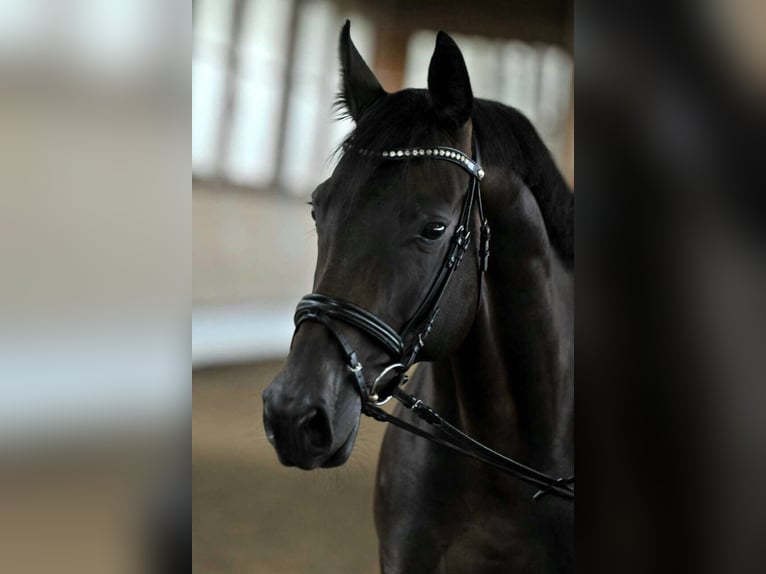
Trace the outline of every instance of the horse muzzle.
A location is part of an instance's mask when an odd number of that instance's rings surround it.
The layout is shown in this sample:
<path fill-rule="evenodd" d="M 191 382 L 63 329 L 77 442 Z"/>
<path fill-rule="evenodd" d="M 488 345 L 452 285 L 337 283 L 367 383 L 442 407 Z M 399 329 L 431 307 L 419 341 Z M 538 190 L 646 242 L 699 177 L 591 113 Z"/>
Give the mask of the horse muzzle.
<path fill-rule="evenodd" d="M 344 463 L 351 451 L 359 424 L 358 402 L 350 407 L 334 413 L 332 407 L 347 401 L 336 401 L 330 397 L 313 397 L 303 394 L 294 394 L 289 391 L 290 387 L 285 380 L 286 375 L 282 372 L 263 393 L 263 420 L 266 437 L 275 449 L 281 463 L 287 466 L 296 466 L 304 470 L 328 466 L 335 466 Z"/>

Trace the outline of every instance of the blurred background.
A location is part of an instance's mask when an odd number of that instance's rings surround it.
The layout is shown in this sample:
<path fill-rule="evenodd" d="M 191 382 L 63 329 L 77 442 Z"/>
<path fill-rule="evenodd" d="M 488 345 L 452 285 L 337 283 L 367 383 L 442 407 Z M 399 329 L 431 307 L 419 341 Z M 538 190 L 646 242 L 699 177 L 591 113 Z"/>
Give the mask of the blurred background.
<path fill-rule="evenodd" d="M 59 572 L 63 573 L 158 572 L 168 554 L 188 556 L 189 517 L 190 377 L 189 311 L 191 306 L 191 185 L 189 181 L 191 6 L 183 0 L 0 0 L 0 449 L 0 572 Z"/>
<path fill-rule="evenodd" d="M 339 83 L 337 47 L 341 26 L 348 17 L 354 42 L 387 91 L 424 87 L 437 30 L 443 29 L 454 37 L 465 56 L 475 96 L 515 105 L 533 121 L 571 185 L 574 177 L 573 114 L 572 6 L 570 0 L 476 0 L 469 3 L 401 0 L 195 0 L 193 6 L 192 109 L 193 299 L 192 328 L 193 390 L 193 562 L 195 572 L 334 573 L 372 573 L 378 571 L 372 508 L 374 473 L 383 425 L 365 419 L 350 463 L 338 469 L 308 472 L 281 467 L 262 430 L 260 394 L 279 369 L 290 344 L 293 310 L 301 296 L 312 291 L 316 239 L 307 201 L 314 188 L 333 172 L 332 152 L 354 125 L 350 120 L 335 121 L 332 105 Z"/>

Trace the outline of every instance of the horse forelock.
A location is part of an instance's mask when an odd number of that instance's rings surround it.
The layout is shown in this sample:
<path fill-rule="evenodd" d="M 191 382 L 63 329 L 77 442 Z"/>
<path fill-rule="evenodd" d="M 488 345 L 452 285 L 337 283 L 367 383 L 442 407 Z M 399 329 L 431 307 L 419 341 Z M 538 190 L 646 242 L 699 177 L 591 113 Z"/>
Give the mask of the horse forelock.
<path fill-rule="evenodd" d="M 418 89 L 408 89 L 382 96 L 367 109 L 355 127 L 335 150 L 334 155 L 342 164 L 334 176 L 352 192 L 359 187 L 359 183 L 366 180 L 374 174 L 376 169 L 382 164 L 398 171 L 403 179 L 409 171 L 410 162 L 388 162 L 377 154 L 384 151 L 406 148 L 429 147 L 440 145 L 455 145 L 452 136 L 439 128 L 433 118 L 430 99 L 426 90 Z M 419 162 L 423 179 L 428 179 L 439 166 L 429 162 Z M 335 105 L 340 108 L 345 105 L 341 95 Z M 359 150 L 369 150 L 377 153 L 372 155 L 360 154 Z"/>

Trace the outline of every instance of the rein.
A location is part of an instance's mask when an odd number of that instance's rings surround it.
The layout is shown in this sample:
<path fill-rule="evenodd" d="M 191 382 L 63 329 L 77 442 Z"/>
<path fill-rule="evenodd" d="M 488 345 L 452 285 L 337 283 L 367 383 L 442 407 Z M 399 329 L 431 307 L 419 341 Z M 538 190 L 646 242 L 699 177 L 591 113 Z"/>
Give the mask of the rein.
<path fill-rule="evenodd" d="M 461 454 L 486 463 L 539 488 L 532 499 L 536 500 L 548 494 L 574 501 L 574 476 L 555 478 L 499 453 L 472 438 L 445 420 L 429 406 L 400 388 L 408 379 L 406 372 L 416 361 L 432 328 L 440 309 L 439 304 L 470 243 L 471 233 L 469 229 L 476 204 L 481 224 L 479 251 L 479 306 L 481 302 L 483 277 L 488 267 L 490 228 L 481 202 L 480 182 L 484 177 L 478 145 L 474 136 L 472 144 L 475 160 L 456 149 L 445 147 L 402 149 L 379 152 L 363 149 L 355 149 L 360 155 L 378 157 L 388 160 L 437 159 L 457 164 L 469 174 L 470 178 L 459 219 L 443 264 L 423 300 L 400 334 L 375 314 L 350 302 L 316 293 L 305 296 L 298 304 L 294 318 L 296 330 L 306 321 L 320 322 L 335 338 L 342 350 L 361 398 L 363 414 L 382 422 L 386 422 Z M 383 369 L 370 386 L 365 380 L 362 366 L 354 350 L 335 322 L 345 323 L 360 330 L 383 346 L 396 361 Z M 392 397 L 430 425 L 433 432 L 429 432 L 381 409 Z M 387 385 L 383 381 L 391 371 L 397 373 Z"/>

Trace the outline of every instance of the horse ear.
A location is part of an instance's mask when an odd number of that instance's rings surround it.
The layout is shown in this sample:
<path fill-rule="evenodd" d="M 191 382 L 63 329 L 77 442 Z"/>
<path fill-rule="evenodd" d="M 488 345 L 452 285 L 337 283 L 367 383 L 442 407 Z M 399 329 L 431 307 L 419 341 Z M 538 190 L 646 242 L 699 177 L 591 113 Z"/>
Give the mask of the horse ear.
<path fill-rule="evenodd" d="M 437 120 L 442 127 L 451 130 L 458 130 L 469 120 L 472 111 L 473 97 L 470 81 L 462 53 L 452 38 L 441 30 L 437 35 L 435 49 L 429 66 L 428 79 L 428 89 L 433 105 Z"/>
<path fill-rule="evenodd" d="M 358 52 L 350 37 L 350 21 L 346 20 L 340 35 L 339 52 L 341 67 L 341 89 L 338 99 L 338 104 L 346 109 L 353 120 L 357 122 L 367 108 L 376 100 L 385 93 L 378 80 Z"/>

